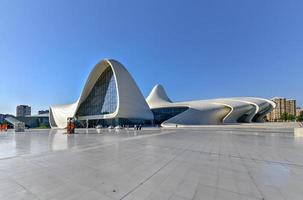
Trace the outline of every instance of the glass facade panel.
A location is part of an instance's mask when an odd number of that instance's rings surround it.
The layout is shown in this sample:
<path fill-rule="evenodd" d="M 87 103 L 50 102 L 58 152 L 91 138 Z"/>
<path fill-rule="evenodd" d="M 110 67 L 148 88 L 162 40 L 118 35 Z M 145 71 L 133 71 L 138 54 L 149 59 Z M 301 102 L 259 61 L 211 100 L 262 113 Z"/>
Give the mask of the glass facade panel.
<path fill-rule="evenodd" d="M 148 125 L 152 125 L 152 120 L 135 119 L 131 118 L 113 118 L 109 119 L 105 119 L 93 120 L 89 120 L 89 128 L 94 128 L 98 125 L 101 125 L 102 127 L 115 126 L 119 126 L 117 125 L 123 126 L 128 125 L 126 126 L 132 127 L 135 125 L 141 125 L 145 126 Z M 82 121 L 82 126 L 80 125 L 79 127 L 86 127 L 86 122 L 84 121 Z"/>
<path fill-rule="evenodd" d="M 86 116 L 101 115 L 114 113 L 117 107 L 117 91 L 115 78 L 112 70 L 111 67 L 107 67 L 103 73 L 101 75 L 92 89 L 90 93 L 86 99 L 80 106 L 77 112 L 77 116 Z"/>
<path fill-rule="evenodd" d="M 156 124 L 160 124 L 165 121 L 187 110 L 189 108 L 187 107 L 165 107 L 167 108 L 162 108 L 152 109 L 153 115 L 154 113 L 154 123 Z"/>

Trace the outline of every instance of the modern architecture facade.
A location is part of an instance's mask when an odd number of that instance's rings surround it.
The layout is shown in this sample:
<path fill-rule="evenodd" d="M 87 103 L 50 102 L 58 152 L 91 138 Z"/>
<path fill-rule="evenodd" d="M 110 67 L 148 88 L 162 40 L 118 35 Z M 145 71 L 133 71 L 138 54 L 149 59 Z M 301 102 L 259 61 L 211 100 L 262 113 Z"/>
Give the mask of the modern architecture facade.
<path fill-rule="evenodd" d="M 106 126 L 145 124 L 160 124 L 167 127 L 174 126 L 196 126 L 210 124 L 237 123 L 241 122 L 245 123 L 262 121 L 267 113 L 274 109 L 275 103 L 266 99 L 250 97 L 241 97 L 194 101 L 186 102 L 172 102 L 169 98 L 161 85 L 155 86 L 146 100 L 144 98 L 136 83 L 124 66 L 116 60 L 108 59 L 100 62 L 94 67 L 87 80 L 80 96 L 78 100 L 74 103 L 66 105 L 51 106 L 49 115 L 51 128 L 65 128 L 67 123 L 67 118 L 76 118 L 80 125 L 85 127 L 88 124 L 98 124 Z"/>
<path fill-rule="evenodd" d="M 31 114 L 31 107 L 27 105 L 18 105 L 16 108 L 16 115 L 17 117 L 21 117 L 30 116 Z"/>
<path fill-rule="evenodd" d="M 49 122 L 49 118 L 48 114 L 43 114 L 39 115 L 35 115 L 22 117 L 16 117 L 16 119 L 22 122 L 24 122 L 26 127 L 31 128 L 40 128 L 38 127 L 48 128 L 50 127 Z"/>
<path fill-rule="evenodd" d="M 216 124 L 248 123 L 253 122 L 262 122 L 268 112 L 270 112 L 276 105 L 271 101 L 266 99 L 251 97 L 245 97 L 223 98 L 216 99 L 181 102 L 172 102 L 168 97 L 164 89 L 161 85 L 156 85 L 146 100 L 151 109 L 154 114 L 155 122 L 160 124 L 165 127 L 186 126 L 194 126 Z"/>
<path fill-rule="evenodd" d="M 289 115 L 296 116 L 297 111 L 296 106 L 296 100 L 294 99 L 287 99 L 283 97 L 275 97 L 271 100 L 276 104 L 276 107 L 271 111 L 273 112 L 268 113 L 266 117 L 268 121 L 274 122 L 277 121 L 281 121 L 282 115 L 286 113 Z"/>
<path fill-rule="evenodd" d="M 38 113 L 38 115 L 49 114 L 49 110 L 39 110 Z"/>
<path fill-rule="evenodd" d="M 0 124 L 7 122 L 4 120 L 8 117 L 12 117 L 12 115 L 8 114 L 0 114 Z"/>
<path fill-rule="evenodd" d="M 89 76 L 82 92 L 79 98 L 74 104 L 55 106 L 50 107 L 50 125 L 54 128 L 66 128 L 67 118 L 72 117 L 76 117 L 78 121 L 82 124 L 89 122 L 94 124 L 98 123 L 106 126 L 108 125 L 131 124 L 139 124 L 152 123 L 153 119 L 153 115 L 142 94 L 137 85 L 127 70 L 118 61 L 112 60 L 103 60 L 95 66 Z"/>

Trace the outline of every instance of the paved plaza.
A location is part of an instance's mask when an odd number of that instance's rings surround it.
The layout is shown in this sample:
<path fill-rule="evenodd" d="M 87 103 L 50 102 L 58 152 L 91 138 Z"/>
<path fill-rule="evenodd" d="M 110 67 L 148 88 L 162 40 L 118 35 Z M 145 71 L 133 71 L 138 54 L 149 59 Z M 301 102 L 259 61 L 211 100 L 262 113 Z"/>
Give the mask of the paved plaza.
<path fill-rule="evenodd" d="M 278 124 L 260 124 L 209 126 L 197 128 L 180 128 L 174 129 L 144 128 L 140 131 L 128 130 L 101 130 L 89 129 L 78 130 L 76 135 L 67 135 L 61 130 L 28 130 L 24 133 L 15 133 L 11 131 L 4 133 L 0 133 L 0 200 L 7 200 L 98 200 L 199 200 L 215 199 L 282 200 L 303 200 L 303 138 L 294 137 L 293 130 L 294 124 L 290 123 Z"/>

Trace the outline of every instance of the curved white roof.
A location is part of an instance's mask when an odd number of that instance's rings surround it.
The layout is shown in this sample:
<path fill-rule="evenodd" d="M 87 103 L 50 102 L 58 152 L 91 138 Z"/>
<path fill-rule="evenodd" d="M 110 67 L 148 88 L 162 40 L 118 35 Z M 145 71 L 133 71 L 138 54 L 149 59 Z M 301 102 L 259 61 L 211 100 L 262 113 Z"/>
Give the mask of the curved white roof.
<path fill-rule="evenodd" d="M 106 59 L 99 62 L 92 70 L 85 84 L 79 99 L 74 103 L 66 105 L 50 106 L 50 124 L 52 128 L 65 128 L 67 123 L 67 118 L 71 117 L 75 117 L 82 103 L 86 100 L 96 84 L 98 80 L 109 66 L 112 70 L 115 81 L 117 96 L 117 102 L 116 109 L 113 113 L 79 117 L 80 120 L 107 119 L 119 118 L 130 119 L 134 119 L 153 120 L 154 116 L 151 109 L 155 112 L 155 109 L 181 107 L 186 109 L 168 119 L 161 124 L 164 126 L 189 126 L 210 124 L 233 123 L 243 122 L 262 121 L 265 115 L 275 107 L 275 103 L 266 99 L 251 97 L 238 97 L 204 100 L 181 102 L 172 102 L 161 85 L 156 85 L 152 90 L 146 100 L 144 98 L 137 85 L 129 73 L 122 64 L 117 61 L 110 59 Z"/>
<path fill-rule="evenodd" d="M 87 80 L 83 90 L 79 98 L 75 103 L 67 105 L 53 106 L 50 107 L 50 121 L 51 127 L 56 128 L 65 128 L 67 123 L 67 118 L 71 117 L 75 117 L 75 115 L 80 106 L 86 99 L 99 78 L 106 68 L 111 67 L 115 78 L 116 87 L 117 91 L 117 99 L 118 97 L 117 107 L 114 113 L 101 115 L 88 116 L 87 119 L 97 119 L 120 118 L 152 120 L 153 115 L 148 106 L 142 94 L 137 85 L 129 73 L 121 63 L 112 59 L 107 60 L 103 60 L 96 65 L 91 72 Z"/>
<path fill-rule="evenodd" d="M 203 100 L 183 102 L 172 102 L 168 97 L 164 89 L 161 85 L 156 85 L 151 92 L 147 99 L 148 104 L 151 109 L 167 108 L 182 107 L 188 107 L 188 110 L 181 113 L 174 117 L 167 120 L 162 123 L 162 126 L 173 126 L 180 125 L 178 126 L 199 125 L 210 124 L 231 123 L 246 122 L 259 121 L 263 120 L 264 116 L 268 113 L 275 107 L 275 103 L 269 100 L 260 98 L 250 97 L 244 97 L 222 98 L 217 99 Z"/>
<path fill-rule="evenodd" d="M 155 85 L 148 97 L 147 96 L 146 100 L 149 105 L 156 105 L 163 104 L 172 103 L 172 102 L 168 97 L 162 85 L 158 84 L 156 85 Z"/>

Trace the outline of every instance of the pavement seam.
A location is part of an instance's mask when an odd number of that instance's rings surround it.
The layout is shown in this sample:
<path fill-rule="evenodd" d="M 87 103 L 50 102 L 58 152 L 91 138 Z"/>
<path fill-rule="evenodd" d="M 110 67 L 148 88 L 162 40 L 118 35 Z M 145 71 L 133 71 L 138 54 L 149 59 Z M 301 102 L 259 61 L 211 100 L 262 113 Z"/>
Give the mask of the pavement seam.
<path fill-rule="evenodd" d="M 175 160 L 177 160 L 175 159 L 187 150 L 185 149 L 176 155 L 165 164 L 161 167 L 155 172 L 148 177 L 144 180 L 140 182 L 137 186 L 132 189 L 119 199 L 121 200 L 125 199 L 128 196 L 135 191 L 145 183 L 148 181 L 157 174 L 163 169 L 166 167 Z"/>

